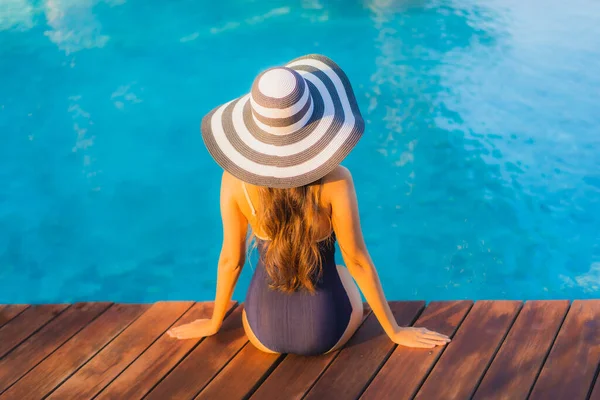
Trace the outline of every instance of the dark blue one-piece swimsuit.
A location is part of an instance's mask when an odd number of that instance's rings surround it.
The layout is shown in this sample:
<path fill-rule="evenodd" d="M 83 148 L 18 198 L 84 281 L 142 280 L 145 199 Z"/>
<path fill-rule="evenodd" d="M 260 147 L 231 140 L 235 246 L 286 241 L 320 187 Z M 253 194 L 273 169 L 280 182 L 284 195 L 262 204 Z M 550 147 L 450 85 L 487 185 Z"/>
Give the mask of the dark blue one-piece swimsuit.
<path fill-rule="evenodd" d="M 316 282 L 315 293 L 311 294 L 305 291 L 298 291 L 290 294 L 269 288 L 269 278 L 262 260 L 270 241 L 257 238 L 257 246 L 260 256 L 249 287 L 245 301 L 245 309 L 248 323 L 253 333 L 264 346 L 273 352 L 306 355 L 322 354 L 332 349 L 342 337 L 349 324 L 352 311 L 352 305 L 338 273 L 335 260 L 335 236 L 319 242 L 319 249 L 322 262 L 322 277 Z M 255 212 L 248 195 L 248 201 L 253 213 Z"/>

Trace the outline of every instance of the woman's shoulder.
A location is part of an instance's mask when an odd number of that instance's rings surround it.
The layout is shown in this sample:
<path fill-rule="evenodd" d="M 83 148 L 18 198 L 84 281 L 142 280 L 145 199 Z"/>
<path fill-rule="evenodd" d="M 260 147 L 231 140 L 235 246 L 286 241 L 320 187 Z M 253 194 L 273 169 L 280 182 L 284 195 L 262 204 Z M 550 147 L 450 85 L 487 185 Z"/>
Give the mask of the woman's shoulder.
<path fill-rule="evenodd" d="M 323 185 L 333 186 L 344 185 L 352 182 L 352 175 L 349 169 L 339 164 L 337 167 L 323 178 Z"/>
<path fill-rule="evenodd" d="M 339 192 L 343 188 L 353 187 L 352 175 L 349 169 L 339 164 L 336 168 L 323 177 L 321 183 L 325 191 L 333 193 Z M 231 194 L 237 194 L 243 191 L 243 182 L 225 170 L 222 176 L 222 181 L 221 185 L 222 189 Z M 254 185 L 246 184 L 248 186 L 252 186 Z"/>
<path fill-rule="evenodd" d="M 243 182 L 233 175 L 227 171 L 223 171 L 221 182 L 221 197 L 235 198 L 237 202 L 238 201 L 243 198 Z"/>
<path fill-rule="evenodd" d="M 234 191 L 236 190 L 239 185 L 240 187 L 240 181 L 234 176 L 228 172 L 224 170 L 221 179 L 221 184 L 222 190 L 224 189 L 228 189 Z"/>
<path fill-rule="evenodd" d="M 323 177 L 322 184 L 332 184 L 352 181 L 352 176 L 350 170 L 342 165 L 338 165 L 337 167 L 325 176 Z M 222 184 L 238 188 L 241 188 L 242 181 L 237 178 L 227 171 L 223 171 L 222 178 Z"/>
<path fill-rule="evenodd" d="M 340 165 L 327 175 L 324 178 L 322 182 L 323 186 L 323 190 L 322 194 L 326 203 L 331 204 L 335 203 L 337 199 L 341 200 L 352 196 L 354 192 L 354 186 L 351 173 L 349 169 Z"/>

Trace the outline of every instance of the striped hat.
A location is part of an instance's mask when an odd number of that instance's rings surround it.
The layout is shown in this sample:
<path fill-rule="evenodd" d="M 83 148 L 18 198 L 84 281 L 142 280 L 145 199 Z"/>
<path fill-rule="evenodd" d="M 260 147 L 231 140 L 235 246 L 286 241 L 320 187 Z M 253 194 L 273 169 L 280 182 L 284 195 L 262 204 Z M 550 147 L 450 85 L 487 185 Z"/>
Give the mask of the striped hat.
<path fill-rule="evenodd" d="M 303 186 L 318 180 L 333 170 L 352 150 L 364 131 L 364 123 L 348 78 L 338 65 L 328 58 L 320 55 L 308 55 L 294 60 L 282 67 L 274 67 L 263 72 L 255 79 L 250 93 L 216 108 L 203 118 L 201 128 L 203 140 L 211 155 L 221 167 L 241 180 L 255 185 L 276 188 L 287 188 Z"/>

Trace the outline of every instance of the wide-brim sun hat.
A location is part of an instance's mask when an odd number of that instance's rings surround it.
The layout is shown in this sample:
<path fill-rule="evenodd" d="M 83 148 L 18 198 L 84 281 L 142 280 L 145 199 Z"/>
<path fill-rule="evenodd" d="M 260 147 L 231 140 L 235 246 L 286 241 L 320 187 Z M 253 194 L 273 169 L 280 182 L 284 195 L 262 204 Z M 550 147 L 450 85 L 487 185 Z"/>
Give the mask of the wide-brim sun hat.
<path fill-rule="evenodd" d="M 285 65 L 268 69 L 257 76 L 252 86 L 251 92 L 214 109 L 203 118 L 201 126 L 202 137 L 210 154 L 221 167 L 242 181 L 255 185 L 276 188 L 289 188 L 303 186 L 317 181 L 336 168 L 355 146 L 364 131 L 364 123 L 352 87 L 346 75 L 337 64 L 325 56 L 312 54 L 295 59 Z"/>

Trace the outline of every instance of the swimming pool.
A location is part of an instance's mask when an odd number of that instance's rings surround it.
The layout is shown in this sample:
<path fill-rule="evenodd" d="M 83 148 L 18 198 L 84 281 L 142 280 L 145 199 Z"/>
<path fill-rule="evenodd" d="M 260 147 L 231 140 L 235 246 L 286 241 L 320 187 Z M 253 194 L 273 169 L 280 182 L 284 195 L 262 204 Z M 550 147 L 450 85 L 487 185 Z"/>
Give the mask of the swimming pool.
<path fill-rule="evenodd" d="M 133 302 L 179 299 L 210 300 L 213 296 L 221 231 L 218 203 L 220 171 L 203 146 L 199 132 L 200 118 L 211 108 L 247 91 L 255 75 L 263 69 L 311 52 L 327 54 L 345 68 L 353 84 L 367 125 L 365 136 L 345 163 L 355 176 L 366 240 L 389 299 L 574 298 L 598 297 L 600 289 L 600 15 L 600 3 L 592 0 L 523 2 L 515 0 L 451 1 L 404 0 L 268 1 L 4 0 L 0 6 L 0 304 L 98 300 Z M 253 269 L 246 267 L 234 296 L 242 300 Z"/>

